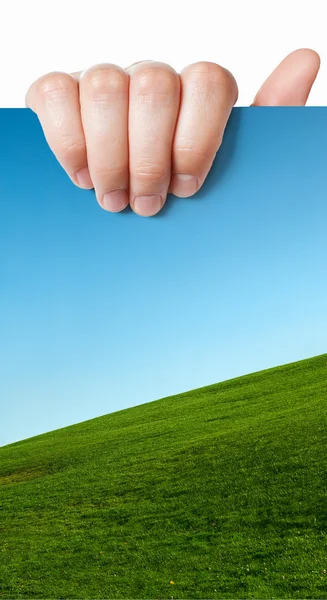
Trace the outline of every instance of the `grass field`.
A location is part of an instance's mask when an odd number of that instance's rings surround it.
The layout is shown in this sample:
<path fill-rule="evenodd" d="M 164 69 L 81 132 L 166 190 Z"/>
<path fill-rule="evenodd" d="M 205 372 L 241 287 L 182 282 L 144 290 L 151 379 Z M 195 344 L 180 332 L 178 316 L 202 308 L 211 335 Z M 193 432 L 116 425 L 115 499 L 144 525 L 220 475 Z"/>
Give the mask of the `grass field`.
<path fill-rule="evenodd" d="M 0 448 L 0 598 L 103 599 L 306 598 L 327 599 L 327 353 L 314 358 L 263 371 L 110 414 Z"/>

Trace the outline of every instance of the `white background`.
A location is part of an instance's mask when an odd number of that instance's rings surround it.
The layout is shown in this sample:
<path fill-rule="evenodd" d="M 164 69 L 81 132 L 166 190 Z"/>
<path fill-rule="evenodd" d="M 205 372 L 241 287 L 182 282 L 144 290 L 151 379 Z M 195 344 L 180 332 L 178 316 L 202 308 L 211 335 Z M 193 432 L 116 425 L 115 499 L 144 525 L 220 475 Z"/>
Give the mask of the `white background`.
<path fill-rule="evenodd" d="M 99 62 L 110 62 L 125 67 L 136 61 L 151 59 L 169 63 L 178 71 L 188 64 L 202 59 L 218 63 L 232 71 L 239 85 L 238 106 L 248 106 L 264 80 L 283 58 L 291 51 L 303 47 L 312 48 L 320 54 L 322 62 L 321 70 L 309 98 L 308 105 L 325 105 L 327 100 L 327 0 L 255 0 L 177 0 L 173 1 L 163 0 L 104 1 L 100 0 L 79 1 L 75 0 L 39 1 L 34 0 L 10 1 L 1 0 L 0 17 L 0 59 L 1 63 L 0 107 L 23 107 L 25 94 L 30 84 L 41 75 L 54 70 L 71 72 L 81 70 Z"/>

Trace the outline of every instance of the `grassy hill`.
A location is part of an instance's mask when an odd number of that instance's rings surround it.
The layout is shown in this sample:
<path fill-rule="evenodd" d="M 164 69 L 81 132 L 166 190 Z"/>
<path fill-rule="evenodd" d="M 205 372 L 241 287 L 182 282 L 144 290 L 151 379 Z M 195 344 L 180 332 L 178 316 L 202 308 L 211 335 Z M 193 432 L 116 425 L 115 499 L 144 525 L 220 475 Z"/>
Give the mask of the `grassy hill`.
<path fill-rule="evenodd" d="M 314 358 L 263 371 L 110 414 L 0 448 L 0 598 L 110 599 L 277 598 L 327 598 L 327 353 Z"/>

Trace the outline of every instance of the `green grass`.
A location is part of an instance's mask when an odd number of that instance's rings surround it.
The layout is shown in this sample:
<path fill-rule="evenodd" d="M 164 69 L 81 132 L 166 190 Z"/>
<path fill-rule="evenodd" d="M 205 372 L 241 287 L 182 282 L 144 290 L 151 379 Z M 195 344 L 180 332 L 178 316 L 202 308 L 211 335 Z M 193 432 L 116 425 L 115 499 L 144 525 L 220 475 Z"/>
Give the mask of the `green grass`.
<path fill-rule="evenodd" d="M 108 599 L 281 598 L 327 598 L 327 353 L 314 358 L 267 370 L 124 410 L 22 441 L 0 448 L 0 598 Z"/>

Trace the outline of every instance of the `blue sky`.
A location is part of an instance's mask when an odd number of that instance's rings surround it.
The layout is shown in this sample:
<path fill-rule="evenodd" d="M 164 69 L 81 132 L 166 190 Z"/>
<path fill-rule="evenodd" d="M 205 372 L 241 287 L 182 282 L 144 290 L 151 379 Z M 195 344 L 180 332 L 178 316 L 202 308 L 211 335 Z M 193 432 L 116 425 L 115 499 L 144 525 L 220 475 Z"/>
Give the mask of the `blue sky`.
<path fill-rule="evenodd" d="M 327 108 L 234 108 L 220 151 L 204 186 L 193 198 L 181 199 L 170 196 L 163 214 L 153 218 L 142 218 L 129 211 L 119 214 L 106 213 L 97 205 L 93 191 L 80 190 L 72 184 L 48 148 L 36 116 L 27 109 L 1 109 L 0 114 L 1 139 L 0 270 L 0 445 L 6 444 L 180 392 L 327 352 L 327 277 Z"/>

